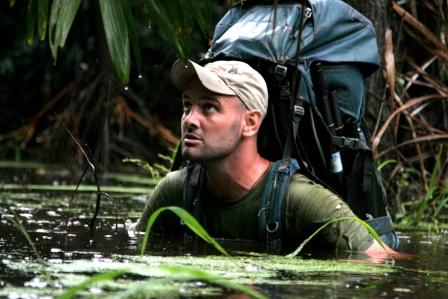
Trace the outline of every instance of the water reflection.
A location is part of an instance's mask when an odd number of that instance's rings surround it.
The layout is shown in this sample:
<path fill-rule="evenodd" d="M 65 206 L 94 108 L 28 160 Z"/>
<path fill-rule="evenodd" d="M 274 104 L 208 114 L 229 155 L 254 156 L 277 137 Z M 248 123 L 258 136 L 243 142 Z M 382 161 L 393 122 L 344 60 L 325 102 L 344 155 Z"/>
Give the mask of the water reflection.
<path fill-rule="evenodd" d="M 240 242 L 222 242 L 223 247 L 239 255 L 233 259 L 215 256 L 216 252 L 204 249 L 204 255 L 187 254 L 188 248 L 182 243 L 152 237 L 147 257 L 138 257 L 142 234 L 127 232 L 125 219 L 138 214 L 144 204 L 137 196 L 117 197 L 118 222 L 113 213 L 112 205 L 104 201 L 93 239 L 90 234 L 88 224 L 95 197 L 90 194 L 80 194 L 75 202 L 69 207 L 70 195 L 59 193 L 46 194 L 44 201 L 39 193 L 8 194 L 0 192 L 0 297 L 17 298 L 40 298 L 51 297 L 57 292 L 94 274 L 124 266 L 132 267 L 132 271 L 121 284 L 117 283 L 116 288 L 123 291 L 150 277 L 158 277 L 153 273 L 138 272 L 137 268 L 161 265 L 186 265 L 213 272 L 246 284 L 253 284 L 270 298 L 298 297 L 310 298 L 381 297 L 445 297 L 448 291 L 447 254 L 448 242 L 446 233 L 428 235 L 427 233 L 403 232 L 399 234 L 401 246 L 399 250 L 417 255 L 417 259 L 396 261 L 392 266 L 383 261 L 381 265 L 374 265 L 361 255 L 339 257 L 331 256 L 317 256 L 310 252 L 299 259 L 288 259 L 243 252 L 243 248 L 257 250 L 257 245 Z M 176 297 L 181 296 L 194 297 L 223 296 L 223 290 L 200 281 L 188 283 L 172 284 L 173 290 L 163 290 Z M 12 225 L 10 209 L 17 214 L 47 265 L 40 265 L 26 239 L 20 231 Z M 111 288 L 91 287 L 88 291 L 91 297 L 109 292 Z"/>

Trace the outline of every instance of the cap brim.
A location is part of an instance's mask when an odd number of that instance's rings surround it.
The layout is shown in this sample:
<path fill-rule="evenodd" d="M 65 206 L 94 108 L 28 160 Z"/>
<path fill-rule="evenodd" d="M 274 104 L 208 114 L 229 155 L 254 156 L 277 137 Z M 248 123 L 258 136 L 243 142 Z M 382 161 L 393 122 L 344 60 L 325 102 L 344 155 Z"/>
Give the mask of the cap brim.
<path fill-rule="evenodd" d="M 225 82 L 217 73 L 210 69 L 203 67 L 189 59 L 185 65 L 181 60 L 177 60 L 173 65 L 170 73 L 172 83 L 180 90 L 185 90 L 190 83 L 193 79 L 198 78 L 204 86 L 206 88 L 211 91 L 219 94 L 230 95 L 237 95 Z"/>

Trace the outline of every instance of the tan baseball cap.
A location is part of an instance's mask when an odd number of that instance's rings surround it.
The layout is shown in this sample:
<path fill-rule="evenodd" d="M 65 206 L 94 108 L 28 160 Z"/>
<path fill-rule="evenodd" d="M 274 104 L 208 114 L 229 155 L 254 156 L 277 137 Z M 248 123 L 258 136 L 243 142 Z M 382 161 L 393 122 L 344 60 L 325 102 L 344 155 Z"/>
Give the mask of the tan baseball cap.
<path fill-rule="evenodd" d="M 185 90 L 187 86 L 194 78 L 198 78 L 207 89 L 218 94 L 227 95 L 237 95 L 240 99 L 249 110 L 259 110 L 265 116 L 267 111 L 268 103 L 268 94 L 266 82 L 262 76 L 254 69 L 246 63 L 239 61 L 216 61 L 202 66 L 190 60 L 185 64 L 178 60 L 173 65 L 171 71 L 171 80 L 175 86 L 181 90 Z"/>

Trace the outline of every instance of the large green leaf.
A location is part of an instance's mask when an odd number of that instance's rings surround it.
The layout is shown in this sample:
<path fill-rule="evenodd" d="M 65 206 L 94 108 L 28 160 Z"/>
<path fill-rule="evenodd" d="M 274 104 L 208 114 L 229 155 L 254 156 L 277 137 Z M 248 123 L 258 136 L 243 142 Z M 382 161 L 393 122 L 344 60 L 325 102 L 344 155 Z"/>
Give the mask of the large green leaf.
<path fill-rule="evenodd" d="M 150 13 L 151 21 L 158 27 L 163 38 L 171 46 L 177 57 L 183 60 L 186 60 L 188 56 L 188 34 L 191 30 L 191 26 L 189 23 L 188 14 L 185 10 L 181 2 L 182 1 L 167 1 L 161 0 L 157 1 L 151 0 L 146 0 L 145 3 L 148 8 Z"/>
<path fill-rule="evenodd" d="M 49 27 L 49 41 L 52 54 L 55 63 L 57 59 L 57 52 L 58 46 L 63 48 L 70 29 L 72 25 L 80 4 L 82 0 L 53 0 L 50 14 Z"/>
<path fill-rule="evenodd" d="M 123 12 L 125 16 L 126 22 L 128 28 L 130 40 L 133 52 L 137 67 L 140 71 L 141 67 L 141 54 L 139 40 L 138 30 L 135 24 L 134 18 L 131 11 L 131 8 L 128 1 L 126 0 L 121 0 L 123 9 Z"/>
<path fill-rule="evenodd" d="M 45 39 L 48 21 L 48 15 L 49 1 L 47 0 L 38 0 L 37 3 L 37 19 L 38 31 L 40 40 L 44 40 Z"/>
<path fill-rule="evenodd" d="M 35 2 L 32 0 L 28 0 L 26 15 L 26 40 L 28 45 L 32 45 L 34 41 L 35 25 L 36 21 L 36 17 Z"/>
<path fill-rule="evenodd" d="M 211 6 L 212 2 L 208 0 L 201 1 L 189 0 L 187 3 L 190 11 L 196 22 L 199 26 L 201 30 L 204 35 L 209 35 L 210 23 L 208 16 L 210 16 L 210 11 L 212 8 Z M 202 5 L 201 7 L 198 5 Z"/>
<path fill-rule="evenodd" d="M 123 6 L 123 1 L 99 0 L 103 23 L 110 54 L 119 78 L 125 84 L 129 81 L 130 63 L 129 33 Z"/>

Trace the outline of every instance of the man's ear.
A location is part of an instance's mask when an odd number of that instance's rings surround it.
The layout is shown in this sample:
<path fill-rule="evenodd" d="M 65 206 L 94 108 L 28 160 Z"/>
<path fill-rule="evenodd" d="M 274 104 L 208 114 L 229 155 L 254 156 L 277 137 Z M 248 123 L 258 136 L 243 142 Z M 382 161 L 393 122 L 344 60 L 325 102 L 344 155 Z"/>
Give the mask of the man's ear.
<path fill-rule="evenodd" d="M 256 110 L 252 110 L 250 111 L 246 111 L 244 115 L 242 131 L 242 135 L 246 137 L 250 137 L 256 135 L 258 132 L 262 122 L 263 118 L 262 119 L 262 114 L 260 111 Z"/>

